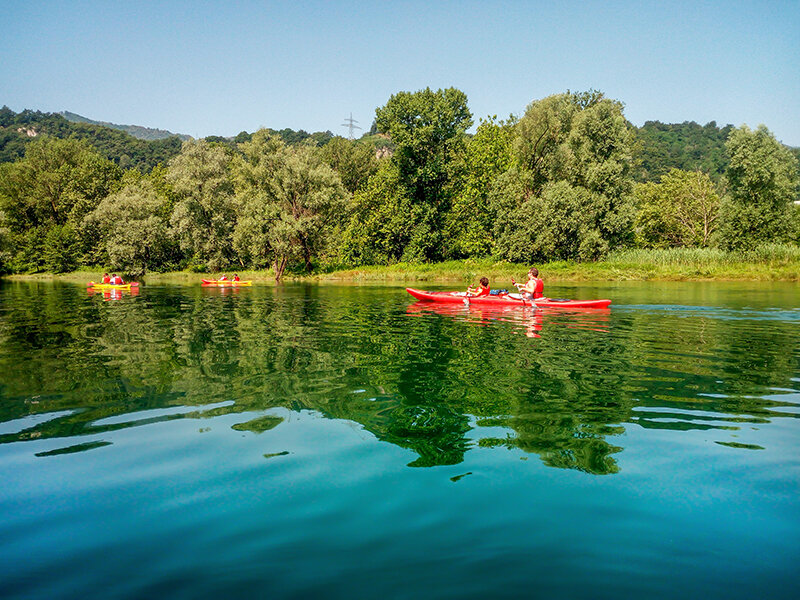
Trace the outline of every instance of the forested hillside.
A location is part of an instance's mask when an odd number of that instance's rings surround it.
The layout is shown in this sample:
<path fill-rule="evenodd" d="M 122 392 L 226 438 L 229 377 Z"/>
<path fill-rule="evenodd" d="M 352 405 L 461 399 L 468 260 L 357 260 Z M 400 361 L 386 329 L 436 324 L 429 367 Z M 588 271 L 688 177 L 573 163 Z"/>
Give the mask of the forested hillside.
<path fill-rule="evenodd" d="M 16 161 L 25 155 L 25 146 L 40 135 L 48 135 L 56 138 L 84 140 L 102 155 L 124 169 L 134 168 L 146 173 L 159 164 L 164 164 L 180 152 L 182 142 L 191 139 L 190 136 L 174 134 L 167 131 L 131 125 L 119 125 L 95 121 L 72 113 L 44 113 L 39 111 L 27 110 L 16 113 L 4 105 L 0 111 L 0 163 Z M 321 147 L 335 137 L 330 131 L 313 133 L 285 128 L 285 130 L 268 130 L 289 145 L 306 143 Z M 223 143 L 233 148 L 238 144 L 251 139 L 252 135 L 244 131 L 233 137 L 210 136 L 204 139 L 210 142 Z"/>
<path fill-rule="evenodd" d="M 86 123 L 72 123 L 59 114 L 28 110 L 16 113 L 4 105 L 0 112 L 0 163 L 17 161 L 24 156 L 28 143 L 42 136 L 84 141 L 101 155 L 124 169 L 134 168 L 147 173 L 159 163 L 165 163 L 180 152 L 182 141 L 176 136 L 150 141 L 137 139 L 127 133 L 103 126 Z"/>
<path fill-rule="evenodd" d="M 232 138 L 213 137 L 181 143 L 177 137 L 149 142 L 97 125 L 69 123 L 62 116 L 30 111 L 0 110 L 0 270 L 16 272 L 62 271 L 98 264 L 137 275 L 149 270 L 271 268 L 278 280 L 286 270 L 311 272 L 315 269 L 485 257 L 529 264 L 555 260 L 596 261 L 621 248 L 718 248 L 724 251 L 752 248 L 764 243 L 797 244 L 800 234 L 797 150 L 784 147 L 766 127 L 648 123 L 638 131 L 625 117 L 622 103 L 596 91 L 557 94 L 532 101 L 520 118 L 480 120 L 474 134 L 467 134 L 474 124 L 466 94 L 456 89 L 398 92 L 376 110 L 374 131 L 360 140 L 294 130 L 243 132 Z"/>
<path fill-rule="evenodd" d="M 63 111 L 59 114 L 70 122 L 97 125 L 125 132 L 136 138 L 149 141 L 163 139 L 176 136 L 184 142 L 192 137 L 184 134 L 176 134 L 169 131 L 135 125 L 124 125 L 101 121 L 96 121 L 68 111 Z"/>
<path fill-rule="evenodd" d="M 638 182 L 655 181 L 674 168 L 690 171 L 701 171 L 709 175 L 713 180 L 718 181 L 728 167 L 728 159 L 725 149 L 725 143 L 733 128 L 732 124 L 719 128 L 714 121 L 702 126 L 692 121 L 678 124 L 667 124 L 656 121 L 648 121 L 641 127 L 636 130 L 638 142 L 634 148 L 636 159 L 635 176 Z"/>

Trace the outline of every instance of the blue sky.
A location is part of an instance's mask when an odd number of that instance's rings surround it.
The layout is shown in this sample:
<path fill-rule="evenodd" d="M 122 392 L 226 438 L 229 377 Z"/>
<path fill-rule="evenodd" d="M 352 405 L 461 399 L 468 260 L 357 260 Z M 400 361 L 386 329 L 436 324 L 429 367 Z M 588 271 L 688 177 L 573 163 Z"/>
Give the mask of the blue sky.
<path fill-rule="evenodd" d="M 626 117 L 638 126 L 649 120 L 747 125 L 766 124 L 782 142 L 800 147 L 800 0 L 767 2 L 564 2 L 560 1 L 446 2 L 129 2 L 99 1 L 47 2 L 0 0 L 4 24 L 0 44 L 0 102 L 17 111 L 27 108 L 49 111 L 69 110 L 94 119 L 162 128 L 195 136 L 230 135 L 263 127 L 326 130 L 345 136 L 344 119 L 350 114 L 368 129 L 376 111 L 395 92 L 455 86 L 466 93 L 474 117 L 521 115 L 530 101 L 563 91 L 595 88 L 624 103 Z"/>

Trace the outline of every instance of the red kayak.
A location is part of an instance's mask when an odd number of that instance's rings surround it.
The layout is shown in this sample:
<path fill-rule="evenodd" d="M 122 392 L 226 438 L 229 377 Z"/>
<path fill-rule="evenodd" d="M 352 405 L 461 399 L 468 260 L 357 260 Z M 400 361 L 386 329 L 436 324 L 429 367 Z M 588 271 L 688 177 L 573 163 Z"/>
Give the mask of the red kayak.
<path fill-rule="evenodd" d="M 444 303 L 467 303 L 471 305 L 504 306 L 527 306 L 557 308 L 607 308 L 611 303 L 610 299 L 586 300 L 553 299 L 544 297 L 532 301 L 522 299 L 520 295 L 504 293 L 479 297 L 469 297 L 463 292 L 434 292 L 417 290 L 412 288 L 406 288 L 407 292 L 415 298 L 421 301 Z"/>

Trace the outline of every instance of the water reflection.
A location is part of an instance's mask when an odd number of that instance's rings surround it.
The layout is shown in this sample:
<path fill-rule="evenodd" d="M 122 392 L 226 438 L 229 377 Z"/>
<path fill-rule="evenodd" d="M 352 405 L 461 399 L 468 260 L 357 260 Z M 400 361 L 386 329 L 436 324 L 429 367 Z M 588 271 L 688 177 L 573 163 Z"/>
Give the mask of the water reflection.
<path fill-rule="evenodd" d="M 138 286 L 125 289 L 110 289 L 96 290 L 90 287 L 86 289 L 89 297 L 93 297 L 94 296 L 102 298 L 104 300 L 119 300 L 126 296 L 138 296 L 140 290 Z"/>
<path fill-rule="evenodd" d="M 0 443 L 55 440 L 47 449 L 35 448 L 37 457 L 92 450 L 113 442 L 113 431 L 176 419 L 214 419 L 231 413 L 249 413 L 235 430 L 268 436 L 282 421 L 268 412 L 277 407 L 355 422 L 378 439 L 414 451 L 413 467 L 460 464 L 467 452 L 504 448 L 538 456 L 545 465 L 597 474 L 617 473 L 626 429 L 715 432 L 715 441 L 734 452 L 769 445 L 761 438 L 748 443 L 732 437 L 744 425 L 798 416 L 798 342 L 795 319 L 730 318 L 730 309 L 679 311 L 647 310 L 633 303 L 609 310 L 520 309 L 418 303 L 409 305 L 401 289 L 305 286 L 252 288 L 150 287 L 104 304 L 73 285 L 15 284 L 0 285 Z"/>
<path fill-rule="evenodd" d="M 487 326 L 494 322 L 508 323 L 514 330 L 527 336 L 536 338 L 540 337 L 545 321 L 555 326 L 560 325 L 575 328 L 586 328 L 601 332 L 608 331 L 611 311 L 607 309 L 574 308 L 485 306 L 469 304 L 441 304 L 419 301 L 408 306 L 407 311 L 408 315 L 436 314 L 451 318 L 455 320 L 482 326 Z"/>

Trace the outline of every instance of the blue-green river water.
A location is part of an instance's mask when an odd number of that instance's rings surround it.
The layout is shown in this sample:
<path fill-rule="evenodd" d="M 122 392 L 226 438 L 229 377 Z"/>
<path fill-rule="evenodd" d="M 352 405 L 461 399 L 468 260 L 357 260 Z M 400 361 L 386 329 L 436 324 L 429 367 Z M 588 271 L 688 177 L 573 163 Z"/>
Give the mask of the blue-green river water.
<path fill-rule="evenodd" d="M 613 299 L 610 310 L 584 311 L 434 307 L 418 304 L 399 286 L 290 285 L 229 289 L 145 285 L 138 294 L 90 295 L 82 285 L 0 281 L 0 599 L 171 598 L 681 598 L 798 598 L 800 591 L 800 290 L 797 284 L 653 283 L 547 286 L 550 296 Z"/>

